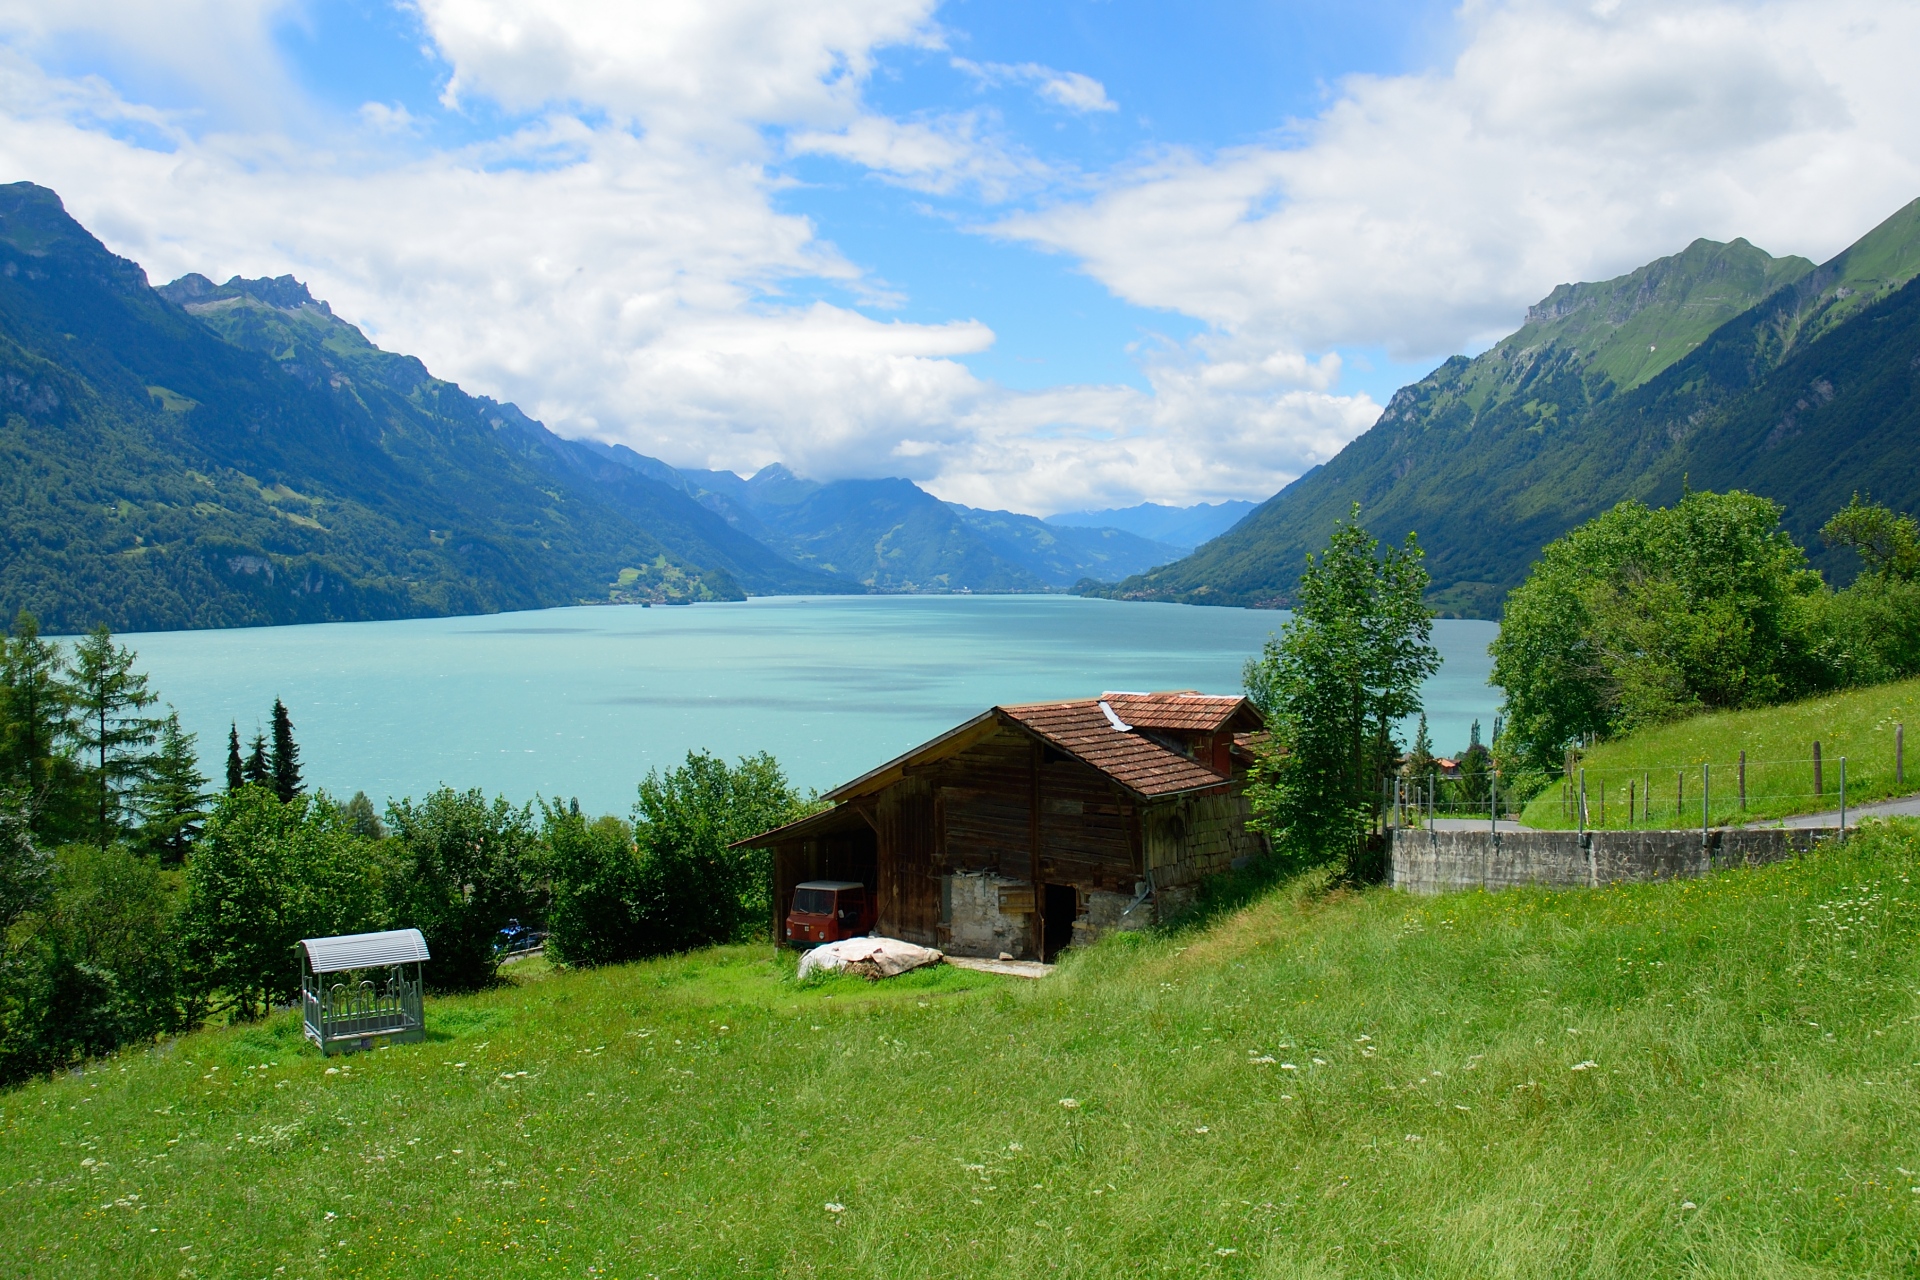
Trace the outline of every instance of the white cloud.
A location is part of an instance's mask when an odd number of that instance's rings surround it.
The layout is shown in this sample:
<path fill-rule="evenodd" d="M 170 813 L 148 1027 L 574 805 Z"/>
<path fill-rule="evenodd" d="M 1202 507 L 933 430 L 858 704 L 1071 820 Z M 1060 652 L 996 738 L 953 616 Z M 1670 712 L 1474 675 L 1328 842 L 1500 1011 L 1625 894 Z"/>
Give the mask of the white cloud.
<path fill-rule="evenodd" d="M 1464 50 L 1451 67 L 1427 74 L 1349 79 L 1330 108 L 1280 141 L 1204 155 L 1169 150 L 1111 177 L 1099 196 L 1004 220 L 998 234 L 1068 253 L 1123 299 L 1200 317 L 1222 331 L 1312 350 L 1347 344 L 1382 345 L 1403 358 L 1442 354 L 1513 328 L 1524 308 L 1562 280 L 1607 278 L 1705 236 L 1746 236 L 1772 251 L 1829 255 L 1920 191 L 1920 82 L 1905 65 L 1920 46 L 1920 8 L 1851 2 L 1569 4 L 1522 0 L 1512 4 L 1470 3 L 1462 12 Z"/>
<path fill-rule="evenodd" d="M 1034 189 L 1048 177 L 1048 166 L 1002 139 L 987 136 L 980 113 L 967 111 L 926 120 L 906 121 L 865 113 L 837 132 L 807 131 L 792 134 L 788 147 L 793 154 L 830 156 L 859 165 L 905 187 L 944 195 L 966 186 L 990 202 L 1004 201 L 1015 188 Z"/>
<path fill-rule="evenodd" d="M 600 0 L 419 0 L 418 10 L 438 50 L 455 68 L 448 99 L 481 94 L 513 109 L 530 110 L 576 102 L 645 122 L 649 129 L 705 135 L 731 126 L 839 124 L 858 115 L 860 91 L 877 49 L 889 45 L 937 41 L 930 19 L 937 0 L 838 0 L 832 3 L 768 0 L 649 0 L 645 4 L 605 3 Z"/>
<path fill-rule="evenodd" d="M 1039 96 L 1074 113 L 1118 111 L 1118 105 L 1109 98 L 1101 82 L 1080 72 L 1062 72 L 1038 63 L 981 63 L 962 58 L 953 58 L 951 64 L 984 86 L 1017 83 L 1033 84 Z"/>

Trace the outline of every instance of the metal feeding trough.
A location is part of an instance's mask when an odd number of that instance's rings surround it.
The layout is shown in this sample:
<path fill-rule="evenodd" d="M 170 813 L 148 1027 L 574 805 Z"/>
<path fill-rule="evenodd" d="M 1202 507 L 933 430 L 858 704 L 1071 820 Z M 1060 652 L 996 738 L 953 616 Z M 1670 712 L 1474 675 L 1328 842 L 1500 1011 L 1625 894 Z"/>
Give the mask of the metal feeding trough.
<path fill-rule="evenodd" d="M 416 928 L 308 939 L 300 941 L 305 1036 L 327 1055 L 424 1040 L 422 963 L 431 959 L 423 935 Z"/>

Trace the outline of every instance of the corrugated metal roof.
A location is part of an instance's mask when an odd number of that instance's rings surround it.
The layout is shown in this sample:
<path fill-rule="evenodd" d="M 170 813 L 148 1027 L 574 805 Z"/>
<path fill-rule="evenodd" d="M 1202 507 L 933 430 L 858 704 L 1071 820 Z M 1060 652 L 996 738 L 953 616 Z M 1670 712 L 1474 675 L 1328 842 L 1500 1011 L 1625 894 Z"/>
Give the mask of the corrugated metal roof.
<path fill-rule="evenodd" d="M 426 942 L 417 927 L 387 931 L 300 940 L 309 968 L 313 973 L 328 973 L 425 961 L 430 959 Z"/>

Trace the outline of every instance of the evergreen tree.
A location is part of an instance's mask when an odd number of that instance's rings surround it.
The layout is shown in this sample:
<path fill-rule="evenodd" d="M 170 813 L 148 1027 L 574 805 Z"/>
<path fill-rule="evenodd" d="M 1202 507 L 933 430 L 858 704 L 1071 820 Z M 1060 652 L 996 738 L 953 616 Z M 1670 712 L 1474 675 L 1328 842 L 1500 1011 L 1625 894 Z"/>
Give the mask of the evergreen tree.
<path fill-rule="evenodd" d="M 356 834 L 370 840 L 384 839 L 386 834 L 385 827 L 365 792 L 361 790 L 356 792 L 341 811 L 341 817 L 346 826 Z"/>
<path fill-rule="evenodd" d="M 250 752 L 243 766 L 243 780 L 246 784 L 267 787 L 272 785 L 272 772 L 268 756 L 268 751 L 264 734 L 257 732 L 251 744 Z"/>
<path fill-rule="evenodd" d="M 78 739 L 94 771 L 95 813 L 94 836 L 103 848 L 121 832 L 123 809 L 150 772 L 151 762 L 145 750 L 158 738 L 162 721 L 140 714 L 158 700 L 149 689 L 146 675 L 133 670 L 134 652 L 113 642 L 110 631 L 103 623 L 75 647 L 73 704 L 78 713 Z"/>
<path fill-rule="evenodd" d="M 4 661 L 0 661 L 0 783 L 18 792 L 22 809 L 36 838 L 50 845 L 71 832 L 81 800 L 78 773 L 66 752 L 75 730 L 67 664 L 58 646 L 40 639 L 36 617 L 23 610 L 15 621 L 12 637 L 4 641 Z"/>
<path fill-rule="evenodd" d="M 141 824 L 140 835 L 142 846 L 164 863 L 180 863 L 199 834 L 209 796 L 205 793 L 207 778 L 199 772 L 194 734 L 182 730 L 177 713 L 170 711 L 162 726 L 159 751 L 153 759 L 151 771 L 140 797 Z"/>
<path fill-rule="evenodd" d="M 270 763 L 273 787 L 283 803 L 290 801 L 302 791 L 298 749 L 294 739 L 289 715 L 282 701 L 276 697 L 271 714 L 272 741 Z"/>
<path fill-rule="evenodd" d="M 237 722 L 230 722 L 230 730 L 226 769 L 226 789 L 230 793 L 239 789 L 246 781 L 237 730 Z"/>

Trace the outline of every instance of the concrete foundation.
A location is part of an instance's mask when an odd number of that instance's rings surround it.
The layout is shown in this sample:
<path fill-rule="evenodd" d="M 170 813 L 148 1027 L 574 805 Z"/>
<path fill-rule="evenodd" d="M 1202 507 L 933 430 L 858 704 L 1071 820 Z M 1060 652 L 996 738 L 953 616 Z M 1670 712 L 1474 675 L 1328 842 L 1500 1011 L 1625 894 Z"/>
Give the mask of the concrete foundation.
<path fill-rule="evenodd" d="M 1472 888 L 1497 889 L 1520 886 L 1593 887 L 1622 883 L 1700 877 L 1722 867 L 1763 865 L 1793 857 L 1838 834 L 1837 827 L 1789 829 L 1741 829 L 1678 831 L 1518 832 L 1395 830 L 1392 834 L 1389 883 L 1412 893 L 1429 894 Z"/>

